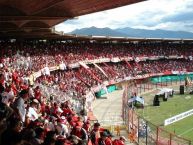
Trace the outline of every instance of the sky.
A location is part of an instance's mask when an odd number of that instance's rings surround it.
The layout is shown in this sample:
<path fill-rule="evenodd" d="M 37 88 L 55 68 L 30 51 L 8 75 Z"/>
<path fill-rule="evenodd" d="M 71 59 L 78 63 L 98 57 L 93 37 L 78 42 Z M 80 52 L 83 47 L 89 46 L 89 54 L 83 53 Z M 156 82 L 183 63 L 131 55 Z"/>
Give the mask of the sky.
<path fill-rule="evenodd" d="M 56 26 L 55 27 L 57 31 L 62 31 L 65 33 L 70 32 L 76 29 L 86 28 L 94 26 L 99 28 L 103 28 L 108 27 L 112 29 L 128 27 L 135 28 L 148 29 L 153 30 L 158 29 L 178 31 L 186 31 L 193 32 L 193 0 L 150 0 L 142 2 L 109 10 L 86 15 L 70 20 L 68 20 Z"/>

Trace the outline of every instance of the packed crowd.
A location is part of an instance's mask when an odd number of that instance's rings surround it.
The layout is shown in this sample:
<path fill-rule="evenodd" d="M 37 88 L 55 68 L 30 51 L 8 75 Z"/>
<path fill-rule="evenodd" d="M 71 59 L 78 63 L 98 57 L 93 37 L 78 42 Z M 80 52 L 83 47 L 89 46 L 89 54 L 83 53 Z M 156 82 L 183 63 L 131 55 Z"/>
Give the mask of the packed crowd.
<path fill-rule="evenodd" d="M 16 42 L 0 41 L 0 47 L 1 51 L 0 56 L 0 139 L 0 145 L 58 145 L 75 144 L 82 145 L 86 144 L 101 145 L 112 145 L 113 142 L 112 135 L 109 131 L 101 128 L 99 123 L 96 123 L 92 126 L 86 110 L 84 96 L 90 91 L 91 87 L 97 86 L 106 81 L 121 79 L 130 76 L 132 77 L 141 74 L 147 74 L 164 72 L 169 71 L 191 71 L 193 68 L 191 60 L 183 58 L 179 59 L 143 61 L 138 62 L 132 61 L 128 62 L 124 61 L 115 63 L 111 62 L 99 63 L 97 68 L 94 64 L 88 64 L 88 68 L 80 67 L 72 69 L 67 65 L 82 60 L 90 60 L 102 58 L 124 57 L 153 56 L 166 56 L 170 55 L 187 56 L 193 55 L 193 49 L 190 44 L 160 43 L 127 43 L 123 44 L 105 43 L 85 43 L 76 42 L 72 43 L 68 42 L 48 41 L 36 41 Z M 37 78 L 34 86 L 30 85 L 27 77 L 31 74 L 47 66 L 54 66 L 64 62 L 67 66 L 66 70 L 58 70 L 54 71 L 49 75 L 43 75 Z M 50 87 L 65 94 L 66 96 L 70 96 L 70 100 L 66 99 L 57 101 L 51 93 L 45 93 L 40 86 L 44 85 Z M 120 139 L 116 140 L 117 144 L 124 145 L 125 138 L 120 136 Z M 72 98 L 81 100 L 82 102 L 77 104 L 71 101 Z"/>
<path fill-rule="evenodd" d="M 130 63 L 130 67 L 124 62 L 115 63 L 111 63 L 107 64 L 109 69 L 111 69 L 112 72 L 111 72 L 104 68 L 107 66 L 102 65 L 98 65 L 106 72 L 107 76 L 100 72 L 100 70 L 92 65 L 88 65 L 90 70 L 92 70 L 93 74 L 97 74 L 98 78 L 103 82 L 112 80 L 123 79 L 127 77 L 133 77 L 139 75 L 149 74 L 153 74 L 165 72 L 178 71 L 189 71 L 193 70 L 192 62 L 188 60 L 182 59 L 178 60 L 163 60 L 151 61 L 141 62 L 136 65 L 136 63 Z M 101 83 L 84 69 L 86 68 L 80 68 L 79 70 L 75 69 L 74 71 L 70 70 L 61 71 L 57 71 L 51 72 L 50 76 L 44 77 L 46 79 L 41 79 L 41 77 L 37 79 L 39 83 L 47 82 L 51 82 L 49 83 L 52 87 L 53 86 L 57 84 L 60 89 L 61 90 L 68 94 L 73 93 L 73 97 L 74 96 L 78 97 L 83 96 L 89 91 L 91 87 L 97 86 Z"/>
<path fill-rule="evenodd" d="M 35 40 L 31 41 L 17 42 L 3 41 L 0 42 L 0 49 L 2 50 L 0 54 L 0 66 L 5 66 L 3 67 L 11 68 L 18 71 L 20 76 L 27 76 L 33 72 L 35 72 L 47 66 L 49 67 L 59 65 L 60 63 L 64 63 L 67 65 L 80 61 L 85 60 L 90 60 L 102 58 L 125 57 L 130 57 L 137 58 L 135 57 L 146 56 L 148 57 L 153 56 L 167 56 L 171 55 L 184 56 L 188 57 L 193 55 L 193 49 L 191 44 L 186 43 L 180 44 L 182 43 L 152 43 L 148 42 L 144 43 L 98 43 L 82 42 L 52 41 L 46 40 L 48 41 L 42 41 Z"/>
<path fill-rule="evenodd" d="M 26 86 L 26 88 L 16 87 L 18 92 L 15 92 L 11 86 L 4 80 L 6 80 L 3 74 L 0 74 L 0 144 L 3 145 L 88 145 L 86 144 L 95 145 L 110 145 L 114 144 L 123 145 L 126 139 L 122 136 L 118 139 L 112 140 L 113 135 L 107 130 L 102 128 L 99 123 L 95 122 L 93 126 L 91 126 L 91 122 L 87 115 L 87 113 L 83 106 L 80 106 L 81 111 L 78 113 L 74 111 L 74 107 L 71 101 L 55 102 L 52 96 L 48 97 L 41 93 L 39 86 L 34 87 Z"/>

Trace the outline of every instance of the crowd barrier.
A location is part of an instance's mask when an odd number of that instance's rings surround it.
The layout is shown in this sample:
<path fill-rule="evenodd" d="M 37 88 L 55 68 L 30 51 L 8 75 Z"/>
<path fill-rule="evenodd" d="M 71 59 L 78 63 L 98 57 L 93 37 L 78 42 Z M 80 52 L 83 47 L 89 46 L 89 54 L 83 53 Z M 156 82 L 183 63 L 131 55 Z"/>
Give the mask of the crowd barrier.
<path fill-rule="evenodd" d="M 151 123 L 152 122 L 148 121 L 142 117 L 138 116 L 138 114 L 133 110 L 129 109 L 128 112 L 128 126 L 129 134 L 131 134 L 132 138 L 131 136 L 130 140 L 134 140 L 137 143 L 141 145 L 191 145 L 191 141 L 189 140 L 178 136 L 173 133 L 169 132 L 164 129 L 163 128 Z"/>

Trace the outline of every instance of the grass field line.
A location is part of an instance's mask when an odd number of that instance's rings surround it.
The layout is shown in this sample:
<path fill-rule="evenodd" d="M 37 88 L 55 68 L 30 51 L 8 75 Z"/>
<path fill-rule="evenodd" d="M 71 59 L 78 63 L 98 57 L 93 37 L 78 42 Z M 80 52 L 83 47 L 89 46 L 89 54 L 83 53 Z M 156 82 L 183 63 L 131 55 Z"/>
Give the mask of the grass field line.
<path fill-rule="evenodd" d="M 191 128 L 182 133 L 177 136 L 181 136 L 193 130 L 193 128 Z"/>

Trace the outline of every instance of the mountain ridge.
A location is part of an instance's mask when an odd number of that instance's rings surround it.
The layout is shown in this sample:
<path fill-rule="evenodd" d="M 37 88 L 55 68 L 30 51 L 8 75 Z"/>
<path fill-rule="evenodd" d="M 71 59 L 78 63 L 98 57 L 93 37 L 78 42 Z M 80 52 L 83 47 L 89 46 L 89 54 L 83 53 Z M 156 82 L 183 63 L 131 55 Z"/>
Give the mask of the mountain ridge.
<path fill-rule="evenodd" d="M 86 35 L 103 36 L 121 37 L 133 37 L 150 38 L 179 38 L 183 39 L 184 38 L 189 39 L 193 39 L 193 33 L 184 31 L 176 31 L 166 30 L 158 29 L 154 30 L 142 29 L 138 29 L 127 27 L 123 28 L 113 29 L 107 27 L 103 28 L 99 28 L 92 26 L 93 27 L 78 29 L 73 30 L 75 31 L 69 32 L 69 34 Z"/>

